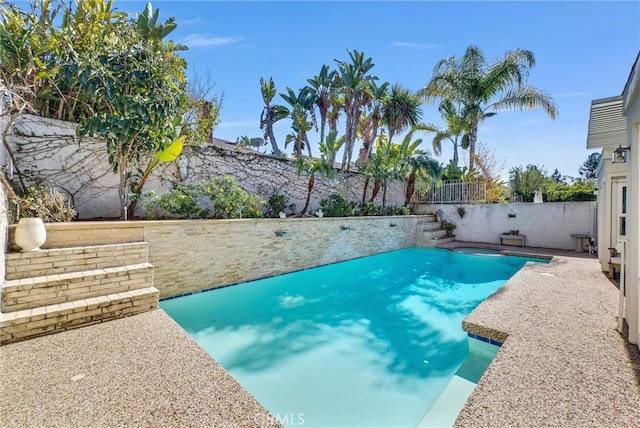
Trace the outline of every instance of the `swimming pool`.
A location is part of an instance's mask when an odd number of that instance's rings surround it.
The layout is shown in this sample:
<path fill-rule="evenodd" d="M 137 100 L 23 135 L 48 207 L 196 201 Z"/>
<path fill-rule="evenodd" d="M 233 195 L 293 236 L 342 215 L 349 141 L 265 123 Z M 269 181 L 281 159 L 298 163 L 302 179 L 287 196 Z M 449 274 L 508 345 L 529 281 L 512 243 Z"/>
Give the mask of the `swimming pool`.
<path fill-rule="evenodd" d="M 530 259 L 518 257 L 482 257 L 429 248 L 411 248 L 162 301 L 160 306 L 272 413 L 289 426 L 416 426 L 454 376 L 468 355 L 467 335 L 461 329 L 461 320 L 489 295 L 493 293 Z"/>

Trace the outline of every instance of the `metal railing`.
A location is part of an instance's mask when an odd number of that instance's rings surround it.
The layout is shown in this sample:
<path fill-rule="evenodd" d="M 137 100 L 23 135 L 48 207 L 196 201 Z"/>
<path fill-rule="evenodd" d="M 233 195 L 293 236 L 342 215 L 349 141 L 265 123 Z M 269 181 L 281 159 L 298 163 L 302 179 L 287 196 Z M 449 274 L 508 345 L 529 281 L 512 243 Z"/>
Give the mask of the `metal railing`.
<path fill-rule="evenodd" d="M 423 195 L 420 195 L 419 200 L 420 203 L 438 204 L 471 203 L 486 203 L 486 182 L 483 180 L 472 181 L 454 180 L 448 180 L 432 184 Z"/>

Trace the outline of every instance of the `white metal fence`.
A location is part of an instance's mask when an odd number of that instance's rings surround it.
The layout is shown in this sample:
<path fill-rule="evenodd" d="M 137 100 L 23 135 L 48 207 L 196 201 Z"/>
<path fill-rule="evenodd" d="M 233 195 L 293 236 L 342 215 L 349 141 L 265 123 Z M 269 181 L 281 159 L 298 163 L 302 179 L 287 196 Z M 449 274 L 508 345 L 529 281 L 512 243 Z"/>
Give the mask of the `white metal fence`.
<path fill-rule="evenodd" d="M 423 203 L 439 204 L 486 203 L 486 182 L 483 180 L 473 181 L 451 180 L 432 184 L 424 194 L 420 196 L 420 202 Z"/>

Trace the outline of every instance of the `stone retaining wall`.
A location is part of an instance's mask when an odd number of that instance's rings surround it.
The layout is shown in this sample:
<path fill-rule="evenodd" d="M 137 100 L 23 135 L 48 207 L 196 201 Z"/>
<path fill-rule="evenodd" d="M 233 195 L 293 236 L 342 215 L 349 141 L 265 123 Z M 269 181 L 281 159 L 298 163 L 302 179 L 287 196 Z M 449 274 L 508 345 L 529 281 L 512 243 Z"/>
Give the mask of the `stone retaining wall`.
<path fill-rule="evenodd" d="M 149 245 L 149 262 L 155 266 L 154 286 L 160 290 L 161 298 L 285 273 L 413 246 L 415 242 L 416 223 L 422 217 L 416 216 L 314 218 L 165 221 L 46 223 L 49 238 L 43 248 L 68 247 L 108 243 L 146 241 Z M 286 232 L 285 236 L 278 236 L 275 232 Z M 16 226 L 10 226 L 11 234 Z"/>
<path fill-rule="evenodd" d="M 109 166 L 104 141 L 87 137 L 80 143 L 75 135 L 76 124 L 57 120 L 28 115 L 24 115 L 16 123 L 10 140 L 17 157 L 20 169 L 33 171 L 71 196 L 80 219 L 119 216 L 118 179 Z M 145 185 L 145 190 L 157 190 L 161 193 L 167 192 L 173 182 L 186 184 L 226 174 L 235 176 L 241 186 L 251 193 L 263 195 L 266 200 L 274 193 L 284 194 L 301 210 L 306 197 L 308 179 L 307 175 L 298 176 L 294 161 L 265 155 L 214 139 L 216 143 L 200 147 L 187 147 L 177 162 L 159 165 Z M 335 193 L 340 193 L 349 200 L 360 201 L 363 193 L 364 177 L 357 173 L 339 174 L 333 179 L 317 176 L 310 206 L 314 211 L 319 205 L 319 201 Z M 391 182 L 388 191 L 388 205 L 400 205 L 404 203 L 404 184 L 400 182 Z M 375 202 L 381 203 L 382 191 Z M 372 183 L 369 188 L 368 199 L 371 192 Z"/>

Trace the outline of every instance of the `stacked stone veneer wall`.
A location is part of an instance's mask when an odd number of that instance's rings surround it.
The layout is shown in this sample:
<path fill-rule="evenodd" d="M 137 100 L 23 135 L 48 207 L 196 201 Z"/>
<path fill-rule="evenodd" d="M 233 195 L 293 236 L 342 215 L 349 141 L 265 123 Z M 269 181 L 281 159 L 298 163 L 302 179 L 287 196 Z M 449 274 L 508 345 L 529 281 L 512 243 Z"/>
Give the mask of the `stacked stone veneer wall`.
<path fill-rule="evenodd" d="M 15 124 L 10 140 L 17 157 L 20 169 L 33 171 L 71 196 L 81 219 L 119 216 L 119 204 L 117 191 L 118 179 L 109 166 L 104 142 L 98 139 L 87 138 L 80 143 L 75 135 L 76 124 L 24 114 Z M 265 199 L 275 193 L 285 194 L 301 210 L 306 196 L 308 176 L 298 176 L 294 161 L 265 155 L 249 150 L 243 150 L 216 140 L 216 144 L 186 148 L 177 162 L 159 165 L 145 186 L 145 191 L 154 189 L 162 193 L 168 190 L 173 182 L 189 183 L 227 174 L 235 176 L 242 187 L 252 193 L 264 195 Z M 314 210 L 319 207 L 319 201 L 335 193 L 339 193 L 351 200 L 361 200 L 365 178 L 359 173 L 339 174 L 333 179 L 317 176 L 310 206 Z M 403 203 L 403 183 L 393 182 L 388 186 L 388 205 L 399 205 Z M 376 202 L 381 203 L 382 191 Z"/>
<path fill-rule="evenodd" d="M 2 263 L 1 261 L 0 266 L 0 284 L 4 281 L 5 277 L 6 269 L 4 261 L 5 261 L 5 256 L 7 249 L 7 241 L 8 211 L 8 200 L 6 192 L 3 186 L 0 186 L 0 251 Z"/>
<path fill-rule="evenodd" d="M 154 286 L 160 290 L 160 296 L 165 297 L 289 272 L 408 247 L 415 245 L 416 224 L 420 217 L 414 216 L 376 217 L 297 219 L 258 219 L 179 221 L 83 222 L 47 224 L 48 239 L 43 248 L 59 248 L 120 242 L 146 241 L 149 245 L 149 262 L 155 267 Z M 286 232 L 286 237 L 277 236 L 276 232 Z"/>
<path fill-rule="evenodd" d="M 561 249 L 574 249 L 576 245 L 576 240 L 569 235 L 574 234 L 585 234 L 596 237 L 596 202 L 563 202 L 561 203 L 538 203 L 463 205 L 435 205 L 421 204 L 418 209 L 420 213 L 435 213 L 440 209 L 445 220 L 456 224 L 455 234 L 457 240 L 473 242 L 498 243 L 500 234 L 513 230 L 518 230 L 520 234 L 526 235 L 526 246 Z M 458 210 L 461 206 L 465 212 L 463 218 L 459 215 Z"/>

